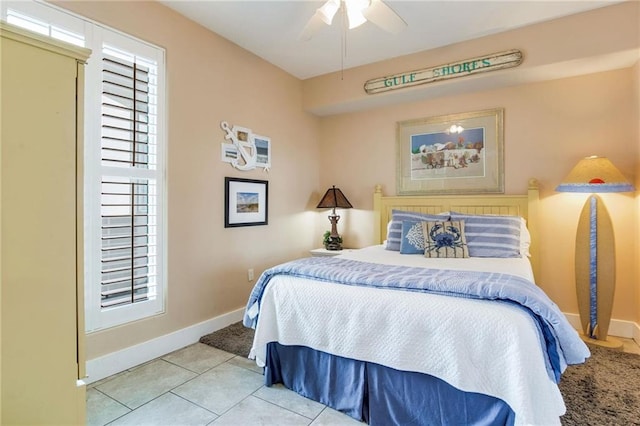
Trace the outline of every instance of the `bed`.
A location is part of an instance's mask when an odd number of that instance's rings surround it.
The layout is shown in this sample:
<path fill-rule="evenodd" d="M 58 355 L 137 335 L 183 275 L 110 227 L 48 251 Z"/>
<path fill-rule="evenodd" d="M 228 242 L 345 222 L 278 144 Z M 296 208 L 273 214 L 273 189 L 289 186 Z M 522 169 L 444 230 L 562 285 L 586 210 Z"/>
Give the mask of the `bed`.
<path fill-rule="evenodd" d="M 557 383 L 567 365 L 581 363 L 590 355 L 587 348 L 554 303 L 535 285 L 538 190 L 536 181 L 531 179 L 527 195 L 488 195 L 432 197 L 384 196 L 379 185 L 374 191 L 375 245 L 332 257 L 312 257 L 278 265 L 264 272 L 250 295 L 243 322 L 256 330 L 250 357 L 265 368 L 265 384 L 283 383 L 286 387 L 371 425 L 494 424 L 558 424 L 565 407 Z M 495 228 L 509 224 L 508 244 L 496 244 Z"/>

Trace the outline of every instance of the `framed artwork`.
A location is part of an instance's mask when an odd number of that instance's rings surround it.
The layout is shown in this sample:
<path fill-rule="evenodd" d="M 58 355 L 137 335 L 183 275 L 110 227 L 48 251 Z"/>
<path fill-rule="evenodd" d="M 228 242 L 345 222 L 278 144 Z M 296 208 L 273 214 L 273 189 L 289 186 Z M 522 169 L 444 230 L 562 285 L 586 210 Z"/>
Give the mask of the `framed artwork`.
<path fill-rule="evenodd" d="M 235 131 L 237 140 L 241 142 L 249 142 L 250 137 L 251 133 L 251 129 L 246 128 L 238 126 L 234 126 L 233 129 Z"/>
<path fill-rule="evenodd" d="M 504 109 L 494 109 L 397 122 L 397 195 L 455 194 L 476 193 L 504 193 L 503 121 Z"/>
<path fill-rule="evenodd" d="M 234 125 L 232 128 L 226 121 L 221 121 L 221 127 L 226 134 L 224 139 L 228 141 L 221 144 L 221 161 L 231 164 L 234 168 L 244 171 L 252 170 L 258 167 L 263 167 L 268 172 L 271 166 L 271 139 L 268 137 L 254 134 L 251 129 Z"/>
<path fill-rule="evenodd" d="M 232 163 L 233 161 L 238 159 L 238 151 L 235 145 L 222 142 L 221 145 L 221 161 L 225 162 Z"/>
<path fill-rule="evenodd" d="M 233 227 L 268 225 L 268 181 L 225 177 L 225 228 Z"/>
<path fill-rule="evenodd" d="M 256 166 L 258 167 L 271 168 L 271 143 L 270 138 L 263 136 L 257 135 L 253 136 L 257 154 L 256 162 Z"/>

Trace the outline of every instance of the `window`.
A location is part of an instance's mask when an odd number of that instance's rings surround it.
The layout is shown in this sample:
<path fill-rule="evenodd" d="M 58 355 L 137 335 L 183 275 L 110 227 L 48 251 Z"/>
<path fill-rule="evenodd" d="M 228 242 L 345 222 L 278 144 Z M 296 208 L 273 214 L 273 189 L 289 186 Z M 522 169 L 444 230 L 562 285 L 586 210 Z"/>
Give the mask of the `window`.
<path fill-rule="evenodd" d="M 156 60 L 132 53 L 130 49 L 122 49 L 114 36 L 108 34 L 102 45 L 101 71 L 100 140 L 99 158 L 100 162 L 100 243 L 100 285 L 99 304 L 105 318 L 111 317 L 111 322 L 122 317 L 136 319 L 143 313 L 145 317 L 162 311 L 160 280 L 162 271 L 157 267 L 161 249 L 159 230 L 159 221 L 162 215 L 158 204 L 161 199 L 158 189 L 162 181 L 158 160 L 158 64 Z M 94 305 L 98 303 L 98 295 L 95 295 Z"/>
<path fill-rule="evenodd" d="M 36 2 L 4 2 L 1 15 L 10 23 L 56 38 L 92 49 L 92 54 L 85 68 L 85 133 L 84 137 L 85 203 L 85 312 L 87 331 L 94 331 L 155 315 L 164 311 L 165 270 L 164 241 L 165 144 L 164 89 L 164 50 L 49 5 Z"/>
<path fill-rule="evenodd" d="M 85 22 L 78 18 L 65 13 L 53 8 L 34 2 L 17 2 L 2 2 L 0 6 L 4 20 L 11 24 L 25 28 L 37 33 L 49 36 L 78 46 L 85 47 Z"/>

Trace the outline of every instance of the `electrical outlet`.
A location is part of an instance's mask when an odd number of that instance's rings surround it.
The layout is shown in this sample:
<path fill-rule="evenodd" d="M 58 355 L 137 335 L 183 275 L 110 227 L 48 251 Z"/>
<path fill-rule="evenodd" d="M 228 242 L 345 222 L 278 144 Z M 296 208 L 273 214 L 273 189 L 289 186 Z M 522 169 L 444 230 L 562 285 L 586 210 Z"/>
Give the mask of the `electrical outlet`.
<path fill-rule="evenodd" d="M 248 281 L 253 281 L 254 279 L 254 270 L 255 269 L 251 268 L 247 270 Z"/>

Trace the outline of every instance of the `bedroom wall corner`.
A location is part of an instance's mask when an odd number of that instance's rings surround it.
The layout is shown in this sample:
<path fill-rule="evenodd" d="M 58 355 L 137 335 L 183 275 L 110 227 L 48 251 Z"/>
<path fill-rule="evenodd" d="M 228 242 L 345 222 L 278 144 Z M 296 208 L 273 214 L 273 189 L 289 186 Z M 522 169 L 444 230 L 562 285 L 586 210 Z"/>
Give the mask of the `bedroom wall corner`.
<path fill-rule="evenodd" d="M 573 265 L 573 254 L 576 228 L 580 210 L 584 201 L 553 190 L 581 157 L 595 153 L 608 156 L 629 179 L 635 179 L 635 165 L 639 147 L 627 142 L 637 123 L 632 111 L 638 97 L 632 95 L 632 68 L 624 68 L 599 73 L 458 95 L 447 96 L 399 105 L 323 117 L 321 124 L 321 182 L 340 181 L 353 204 L 364 210 L 371 209 L 374 184 L 382 184 L 384 194 L 395 195 L 396 163 L 396 121 L 485 109 L 498 106 L 505 107 L 505 193 L 510 194 L 526 194 L 528 178 L 536 177 L 540 185 L 539 267 L 541 272 L 538 283 L 560 307 L 563 312 L 577 313 Z M 635 253 L 627 249 L 634 246 L 635 234 L 623 231 L 635 228 L 635 200 L 633 196 L 622 194 L 610 194 L 605 201 L 609 210 L 616 212 L 615 223 L 617 242 L 619 283 L 614 304 L 614 319 L 629 321 L 637 316 L 634 288 L 636 282 Z M 373 212 L 367 217 L 344 228 L 348 239 L 359 242 L 359 247 L 373 243 Z M 332 162 L 331 158 L 342 158 L 340 163 Z M 609 141 L 626 141 L 617 144 Z"/>
<path fill-rule="evenodd" d="M 640 183 L 640 144 L 638 140 L 638 65 L 631 66 L 637 59 L 640 42 L 638 23 L 640 4 L 636 2 L 624 2 L 588 12 L 451 46 L 349 70 L 343 81 L 337 84 L 338 76 L 329 74 L 304 81 L 305 107 L 324 114 L 321 124 L 321 183 L 330 179 L 342 181 L 360 208 L 371 208 L 373 185 L 382 184 L 384 194 L 395 194 L 396 144 L 395 122 L 500 107 L 505 108 L 505 193 L 525 193 L 527 180 L 533 176 L 540 182 L 540 250 L 538 283 L 560 307 L 563 312 L 574 314 L 577 308 L 573 263 L 574 242 L 578 218 L 584 199 L 556 193 L 554 189 L 581 157 L 596 154 L 609 157 L 627 178 Z M 525 52 L 527 67 L 550 70 L 555 64 L 564 67 L 597 59 L 598 69 L 576 76 L 564 75 L 542 81 L 523 81 L 510 86 L 466 83 L 460 80 L 430 86 L 429 90 L 405 90 L 404 102 L 388 102 L 375 98 L 365 105 L 362 84 L 366 79 L 407 69 L 417 69 L 429 63 L 443 63 L 460 57 L 512 47 L 515 43 Z M 611 194 L 605 200 L 608 210 L 615 212 L 614 223 L 616 241 L 618 282 L 614 303 L 613 320 L 637 322 L 640 315 L 640 231 L 637 224 L 640 213 L 640 201 L 631 194 Z M 373 214 L 366 215 L 347 229 L 348 237 L 363 246 L 372 243 Z M 574 34 L 572 45 L 556 42 L 567 34 Z M 619 54 L 626 58 L 624 65 L 614 58 Z M 330 159 L 339 157 L 343 160 L 339 165 Z"/>
<path fill-rule="evenodd" d="M 613 64 L 629 63 L 638 46 L 637 34 L 638 22 L 637 15 L 640 5 L 637 1 L 623 1 L 592 10 L 473 39 L 433 49 L 347 69 L 314 77 L 303 81 L 303 107 L 308 111 L 324 116 L 419 101 L 423 99 L 461 95 L 488 89 L 584 74 L 586 69 L 596 72 L 614 68 Z M 514 48 L 521 50 L 524 56 L 523 62 L 516 68 L 517 72 L 506 72 L 477 74 L 470 79 L 455 79 L 420 85 L 400 90 L 392 90 L 371 95 L 362 90 L 364 82 L 371 79 L 392 75 L 411 70 L 417 70 Z"/>

